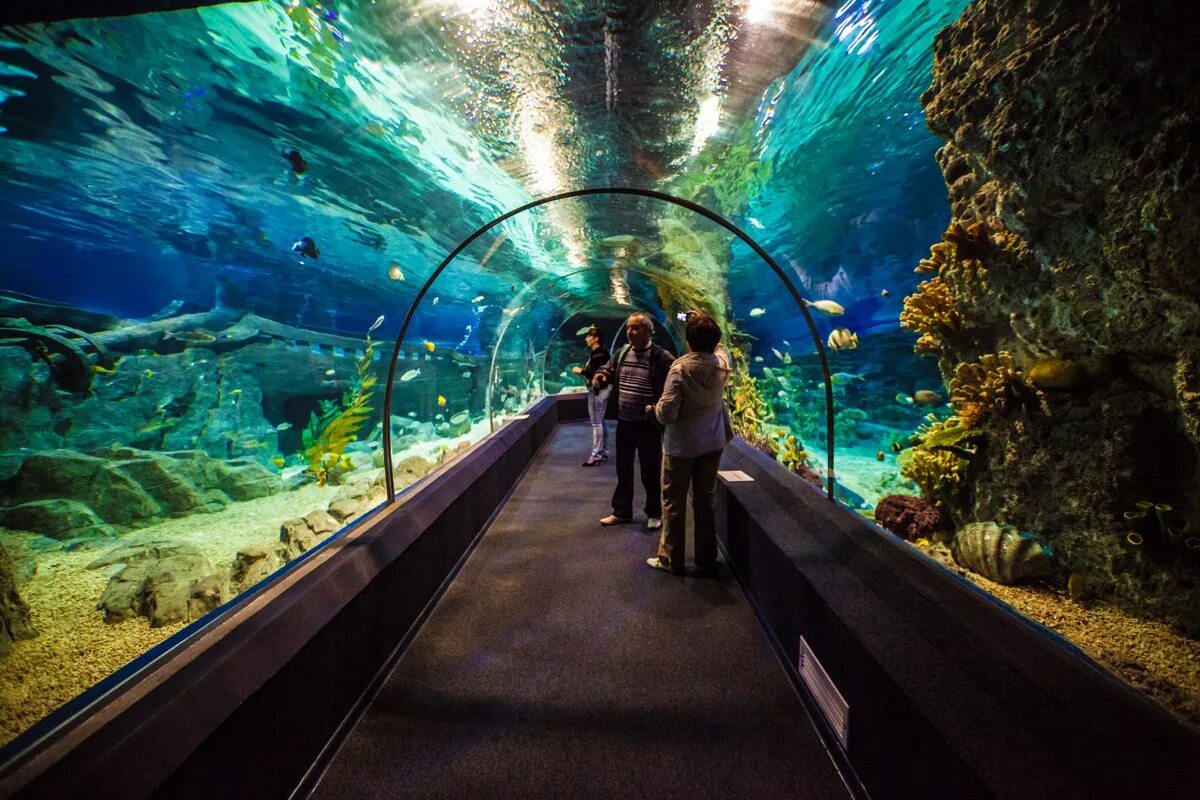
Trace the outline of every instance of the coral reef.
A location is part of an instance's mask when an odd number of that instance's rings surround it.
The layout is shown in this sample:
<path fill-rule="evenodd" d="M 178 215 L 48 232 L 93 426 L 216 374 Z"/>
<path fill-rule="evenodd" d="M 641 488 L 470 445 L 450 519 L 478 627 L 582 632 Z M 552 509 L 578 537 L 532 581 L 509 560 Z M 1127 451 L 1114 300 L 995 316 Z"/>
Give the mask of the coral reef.
<path fill-rule="evenodd" d="M 901 475 L 914 483 L 919 487 L 922 498 L 946 507 L 954 507 L 954 500 L 961 489 L 962 476 L 967 464 L 966 460 L 950 450 L 928 450 L 915 448 L 903 451 L 898 458 Z"/>
<path fill-rule="evenodd" d="M 961 329 L 962 319 L 950 288 L 942 278 L 936 277 L 920 284 L 915 293 L 906 297 L 900 319 L 902 326 L 921 335 L 913 350 L 919 354 L 941 354 L 950 347 L 955 336 Z"/>
<path fill-rule="evenodd" d="M 1200 245 L 1200 99 L 1189 83 L 1200 68 L 1200 54 L 1186 33 L 1200 24 L 1200 8 L 1103 0 L 1085 5 L 1055 0 L 976 0 L 936 38 L 933 84 L 922 98 L 929 127 L 946 141 L 937 156 L 948 187 L 952 213 L 950 228 L 918 270 L 938 274 L 906 304 L 905 326 L 920 334 L 919 351 L 935 354 L 946 383 L 959 379 L 954 406 L 967 426 L 979 433 L 970 467 L 970 489 L 953 499 L 962 518 L 1002 519 L 1047 537 L 1065 574 L 1078 573 L 1098 598 L 1200 633 L 1200 572 L 1191 558 L 1162 558 L 1147 548 L 1124 549 L 1124 512 L 1146 497 L 1172 505 L 1179 520 L 1200 520 L 1200 382 L 1194 353 L 1200 352 L 1200 274 L 1192 267 Z M 912 456 L 908 472 L 924 476 L 923 492 L 955 464 L 943 453 Z M 1011 375 L 1028 375 L 1028 384 L 990 380 L 968 366 L 1008 352 Z M 1038 403 L 1013 404 L 1035 388 Z"/>
<path fill-rule="evenodd" d="M 985 354 L 975 363 L 960 363 L 955 368 L 953 377 L 949 381 L 951 404 L 966 427 L 973 428 L 989 415 L 1006 413 L 1016 397 L 1016 389 L 1021 379 L 1021 373 L 1008 352 L 1001 352 L 997 354 Z"/>
<path fill-rule="evenodd" d="M 979 522 L 966 525 L 955 534 L 951 546 L 952 557 L 960 565 L 989 579 L 1006 585 L 1048 577 L 1054 574 L 1053 558 L 1048 547 L 1029 534 L 1021 532 L 1013 526 L 992 522 Z"/>
<path fill-rule="evenodd" d="M 885 497 L 879 501 L 874 510 L 874 519 L 882 527 L 909 541 L 924 539 L 931 541 L 948 539 L 953 530 L 953 526 L 947 515 L 937 506 L 910 495 L 893 494 Z"/>

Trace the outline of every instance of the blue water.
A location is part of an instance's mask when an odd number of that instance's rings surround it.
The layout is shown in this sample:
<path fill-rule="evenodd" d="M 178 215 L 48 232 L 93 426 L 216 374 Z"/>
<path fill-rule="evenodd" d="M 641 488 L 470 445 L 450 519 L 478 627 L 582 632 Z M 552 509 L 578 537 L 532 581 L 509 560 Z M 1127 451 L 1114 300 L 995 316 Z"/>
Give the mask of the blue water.
<path fill-rule="evenodd" d="M 375 337 L 391 338 L 423 279 L 462 237 L 502 212 L 538 196 L 585 186 L 630 185 L 692 195 L 746 230 L 786 268 L 804 296 L 840 302 L 844 316 L 816 318 L 822 340 L 838 326 L 859 334 L 859 349 L 831 354 L 832 370 L 866 378 L 837 387 L 839 408 L 859 408 L 900 434 L 919 423 L 924 411 L 893 408 L 895 394 L 942 387 L 932 364 L 910 355 L 911 337 L 896 327 L 902 298 L 918 283 L 911 269 L 948 223 L 946 193 L 917 98 L 930 81 L 932 36 L 959 14 L 966 0 L 852 0 L 796 19 L 780 5 L 758 22 L 734 17 L 611 19 L 589 4 L 391 4 L 386 12 L 365 1 L 336 4 L 265 2 L 128 18 L 69 22 L 6 31 L 0 57 L 0 236 L 5 244 L 1 288 L 138 320 L 179 299 L 200 308 L 213 307 L 219 284 L 246 311 L 293 326 L 359 337 L 379 315 L 386 317 Z M 543 354 L 562 321 L 590 309 L 620 314 L 638 306 L 667 318 L 674 286 L 657 251 L 667 240 L 662 221 L 680 212 L 655 201 L 591 197 L 535 209 L 480 238 L 433 286 L 415 318 L 409 339 L 488 360 L 494 352 L 528 370 L 557 377 L 563 365 L 545 363 Z M 688 283 L 699 281 L 750 339 L 751 373 L 760 378 L 787 353 L 798 385 L 768 395 L 775 411 L 805 410 L 791 426 L 815 454 L 825 446 L 813 341 L 795 304 L 749 248 L 723 240 L 709 223 L 685 222 L 714 234 Z M 792 36 L 766 70 L 746 45 L 756 36 Z M 737 162 L 721 148 L 741 147 L 752 178 L 726 180 L 714 164 Z M 878 432 L 838 443 L 850 455 L 870 457 L 884 447 Z M 641 253 L 620 254 L 604 240 L 621 235 L 637 237 Z M 303 235 L 318 242 L 320 258 L 303 258 L 289 248 Z M 298 176 L 281 153 L 300 149 L 309 169 Z"/>

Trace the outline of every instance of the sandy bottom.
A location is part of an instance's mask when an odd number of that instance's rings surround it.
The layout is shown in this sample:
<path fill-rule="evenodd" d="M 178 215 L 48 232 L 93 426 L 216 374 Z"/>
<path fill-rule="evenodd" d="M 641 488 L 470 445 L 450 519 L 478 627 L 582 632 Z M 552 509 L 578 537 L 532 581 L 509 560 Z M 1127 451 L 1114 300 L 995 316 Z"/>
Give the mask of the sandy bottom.
<path fill-rule="evenodd" d="M 996 583 L 961 568 L 951 562 L 947 566 L 1030 618 L 1057 632 L 1115 675 L 1193 726 L 1200 726 L 1200 641 L 1188 637 L 1165 624 L 1136 617 L 1113 606 L 1101 603 L 1080 603 L 1071 600 L 1064 591 L 1042 585 L 1010 586 Z M 947 547 L 936 545 L 927 553 L 943 564 L 950 559 Z"/>
<path fill-rule="evenodd" d="M 186 626 L 184 622 L 152 629 L 145 617 L 114 624 L 105 623 L 96 605 L 109 579 L 110 571 L 85 569 L 87 564 L 114 547 L 152 538 L 194 545 L 203 552 L 215 570 L 231 566 L 238 551 L 251 544 L 277 544 L 281 522 L 328 506 L 339 487 L 309 485 L 290 492 L 233 504 L 219 512 L 173 519 L 120 536 L 117 540 L 103 539 L 73 552 L 43 551 L 32 555 L 38 571 L 19 591 L 29 606 L 38 637 L 13 643 L 11 654 L 0 662 L 0 746 L 6 743 L 68 701 Z M 483 438 L 489 431 L 488 421 L 476 422 L 469 433 L 455 439 L 438 439 L 422 442 L 396 454 L 396 460 L 415 454 L 435 462 L 445 451 Z M 0 529 L 0 539 L 15 559 L 40 537 L 30 533 Z M 382 470 L 366 469 L 348 477 L 374 478 Z"/>
<path fill-rule="evenodd" d="M 840 450 L 836 453 L 835 470 L 837 480 L 847 488 L 864 498 L 872 507 L 885 496 L 896 493 L 907 494 L 916 494 L 916 486 L 900 476 L 894 453 L 886 451 L 884 461 L 877 460 L 876 451 L 866 451 L 855 449 Z M 824 462 L 821 457 L 817 462 Z"/>
<path fill-rule="evenodd" d="M 37 573 L 19 590 L 31 609 L 31 617 L 39 635 L 32 639 L 13 643 L 11 654 L 0 662 L 0 744 L 4 744 L 72 698 L 185 626 L 182 622 L 153 629 L 144 617 L 107 625 L 96 605 L 110 577 L 105 570 L 87 570 L 86 565 L 114 546 L 152 538 L 192 544 L 201 549 L 215 569 L 231 565 L 237 552 L 248 544 L 277 542 L 280 522 L 326 506 L 338 487 L 305 486 L 298 490 L 234 504 L 219 512 L 174 519 L 72 552 L 50 551 L 36 554 Z M 13 553 L 38 537 L 12 531 L 3 535 L 4 544 Z"/>

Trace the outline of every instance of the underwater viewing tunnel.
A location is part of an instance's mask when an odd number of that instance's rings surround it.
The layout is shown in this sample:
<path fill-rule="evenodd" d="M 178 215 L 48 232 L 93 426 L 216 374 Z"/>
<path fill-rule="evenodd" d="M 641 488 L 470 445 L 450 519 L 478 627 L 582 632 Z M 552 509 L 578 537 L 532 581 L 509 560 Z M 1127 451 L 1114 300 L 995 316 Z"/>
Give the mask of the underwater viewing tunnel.
<path fill-rule="evenodd" d="M 1200 5 L 1124 0 L 250 0 L 53 0 L 0 7 L 0 798 L 577 797 L 1192 798 L 1200 748 L 1200 102 Z M 729 431 L 712 497 L 719 567 L 696 564 L 677 576 L 647 566 L 659 552 L 659 461 L 638 462 L 633 518 L 616 506 L 618 429 L 598 444 L 584 371 L 592 342 L 624 359 L 627 320 L 642 319 L 659 349 L 683 358 L 697 311 L 720 327 Z"/>

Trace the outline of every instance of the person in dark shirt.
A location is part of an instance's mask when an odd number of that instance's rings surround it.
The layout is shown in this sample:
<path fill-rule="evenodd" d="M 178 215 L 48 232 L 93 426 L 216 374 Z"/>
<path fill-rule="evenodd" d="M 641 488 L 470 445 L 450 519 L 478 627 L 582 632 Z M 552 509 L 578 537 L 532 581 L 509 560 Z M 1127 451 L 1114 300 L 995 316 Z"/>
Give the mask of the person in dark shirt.
<path fill-rule="evenodd" d="M 588 407 L 592 430 L 592 448 L 589 458 L 582 464 L 587 468 L 608 460 L 607 439 L 607 423 L 605 417 L 606 408 L 612 387 L 594 388 L 591 384 L 598 370 L 609 361 L 611 356 L 603 344 L 603 336 L 599 328 L 593 325 L 587 331 L 585 341 L 591 351 L 586 365 L 573 367 L 573 372 L 583 377 L 589 383 Z"/>
<path fill-rule="evenodd" d="M 653 321 L 646 313 L 637 312 L 627 319 L 625 329 L 629 344 L 619 349 L 592 379 L 593 387 L 611 387 L 612 391 L 607 404 L 606 418 L 617 419 L 615 438 L 617 484 L 612 501 L 613 513 L 599 521 L 605 526 L 631 522 L 633 517 L 634 484 L 633 479 L 635 454 L 639 462 L 641 479 L 646 495 L 647 529 L 661 529 L 662 503 L 660 480 L 662 454 L 661 429 L 646 414 L 646 406 L 655 404 L 662 394 L 666 375 L 675 356 L 651 341 Z"/>

